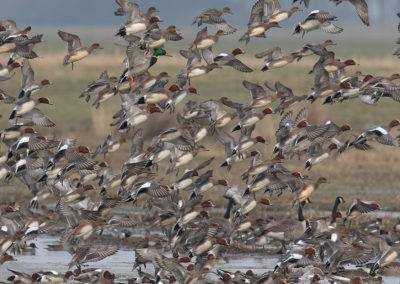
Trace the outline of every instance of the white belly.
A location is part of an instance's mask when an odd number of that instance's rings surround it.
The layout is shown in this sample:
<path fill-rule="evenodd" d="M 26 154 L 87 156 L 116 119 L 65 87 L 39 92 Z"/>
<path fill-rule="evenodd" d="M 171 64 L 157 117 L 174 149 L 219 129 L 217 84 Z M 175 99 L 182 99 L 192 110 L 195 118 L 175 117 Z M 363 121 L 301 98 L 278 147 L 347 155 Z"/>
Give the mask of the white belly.
<path fill-rule="evenodd" d="M 156 48 L 160 47 L 164 45 L 166 41 L 166 39 L 162 38 L 162 39 L 155 41 L 149 44 L 149 48 Z"/>
<path fill-rule="evenodd" d="M 259 166 L 261 167 L 257 167 L 250 170 L 249 173 L 250 176 L 254 176 L 258 174 L 263 172 L 268 169 L 268 166 Z"/>
<path fill-rule="evenodd" d="M 258 117 L 254 116 L 246 120 L 244 124 L 243 123 L 242 127 L 247 127 L 252 125 L 256 123 L 260 120 Z"/>
<path fill-rule="evenodd" d="M 129 90 L 131 86 L 129 85 L 129 81 L 127 81 L 123 83 L 118 87 L 119 92 L 120 91 L 121 92 L 125 92 Z"/>
<path fill-rule="evenodd" d="M 16 115 L 19 116 L 20 116 L 29 112 L 35 107 L 35 102 L 33 101 L 29 101 L 25 103 L 19 106 L 21 107 L 17 110 Z"/>
<path fill-rule="evenodd" d="M 164 101 L 168 99 L 168 96 L 164 93 L 153 93 L 145 97 L 146 104 L 155 104 Z"/>
<path fill-rule="evenodd" d="M 275 239 L 284 240 L 284 232 L 269 232 L 266 234 L 269 238 L 270 237 Z"/>
<path fill-rule="evenodd" d="M 134 183 L 137 179 L 139 177 L 136 175 L 132 175 L 134 176 L 131 176 L 125 180 L 124 185 L 125 187 L 130 185 Z"/>
<path fill-rule="evenodd" d="M 175 188 L 179 190 L 184 189 L 189 186 L 193 183 L 192 179 L 186 179 L 176 184 Z"/>
<path fill-rule="evenodd" d="M 182 93 L 175 98 L 175 103 L 173 104 L 177 105 L 178 104 L 186 97 L 187 93 L 188 92 L 184 91 Z"/>
<path fill-rule="evenodd" d="M 224 127 L 226 125 L 231 121 L 231 117 L 230 116 L 226 116 L 222 118 L 217 120 L 216 124 L 214 125 L 219 128 L 221 127 Z"/>
<path fill-rule="evenodd" d="M 109 188 L 115 188 L 120 185 L 120 179 L 116 179 L 110 184 Z"/>
<path fill-rule="evenodd" d="M 247 214 L 248 213 L 253 210 L 256 206 L 257 204 L 256 200 L 254 200 L 250 202 L 244 209 L 241 213 L 243 215 Z"/>
<path fill-rule="evenodd" d="M 200 187 L 200 188 L 199 192 L 202 193 L 206 192 L 207 191 L 213 187 L 213 184 L 210 182 L 207 183 Z"/>
<path fill-rule="evenodd" d="M 108 148 L 108 152 L 113 152 L 117 151 L 120 147 L 121 144 L 119 143 L 115 143 L 111 145 L 112 146 Z"/>
<path fill-rule="evenodd" d="M 147 115 L 143 114 L 138 114 L 140 115 L 137 115 L 128 123 L 132 126 L 136 126 L 142 123 L 147 120 Z"/>
<path fill-rule="evenodd" d="M 168 150 L 163 150 L 159 152 L 155 158 L 154 161 L 156 163 L 170 156 L 170 151 Z"/>
<path fill-rule="evenodd" d="M 132 158 L 130 158 L 128 162 L 131 163 L 137 163 L 143 161 L 144 161 L 144 154 L 142 153 L 143 154 L 138 154 L 138 155 Z"/>
<path fill-rule="evenodd" d="M 156 78 L 155 80 L 154 78 L 150 80 L 143 85 L 143 89 L 147 89 L 151 87 L 155 84 L 156 80 Z"/>
<path fill-rule="evenodd" d="M 289 14 L 285 12 L 283 13 L 278 13 L 270 16 L 269 18 L 273 21 L 278 22 L 278 23 L 285 20 L 289 18 Z"/>
<path fill-rule="evenodd" d="M 99 101 L 100 103 L 105 101 L 112 97 L 113 95 L 114 97 L 114 92 L 109 92 L 105 94 L 104 94 Z"/>
<path fill-rule="evenodd" d="M 301 28 L 307 31 L 311 30 L 316 29 L 320 26 L 320 22 L 317 20 L 310 20 L 302 24 L 300 24 L 300 26 Z"/>
<path fill-rule="evenodd" d="M 6 176 L 7 172 L 8 171 L 4 168 L 1 168 L 0 171 L 0 180 L 1 180 Z"/>
<path fill-rule="evenodd" d="M 289 62 L 285 60 L 276 60 L 278 61 L 273 61 L 269 63 L 271 64 L 267 64 L 270 69 L 275 68 L 280 68 L 285 66 L 289 64 Z"/>
<path fill-rule="evenodd" d="M 83 237 L 85 239 L 89 237 L 93 231 L 94 227 L 93 229 L 92 225 L 85 225 L 87 226 L 83 226 L 81 230 L 80 229 L 79 234 L 75 235 L 78 237 Z"/>
<path fill-rule="evenodd" d="M 34 220 L 30 222 L 26 225 L 26 227 L 31 228 L 35 227 L 39 227 L 39 225 L 40 225 L 38 220 Z"/>
<path fill-rule="evenodd" d="M 59 167 L 54 169 L 51 171 L 49 171 L 45 174 L 47 174 L 47 178 L 50 179 L 54 179 L 58 176 L 57 175 L 61 170 L 61 168 Z"/>
<path fill-rule="evenodd" d="M 309 187 L 302 191 L 301 192 L 298 197 L 298 199 L 300 202 L 304 201 L 308 198 L 310 197 L 314 190 L 314 186 L 309 186 Z"/>
<path fill-rule="evenodd" d="M 335 280 L 340 281 L 340 283 L 351 283 L 351 279 L 348 277 L 341 276 L 337 275 L 330 275 L 329 277 Z"/>
<path fill-rule="evenodd" d="M 80 60 L 87 56 L 88 56 L 89 52 L 86 50 L 78 50 L 80 51 L 76 51 L 73 55 L 70 56 L 69 61 L 70 62 L 75 62 Z"/>
<path fill-rule="evenodd" d="M 319 163 L 321 162 L 329 157 L 329 154 L 327 153 L 325 153 L 315 158 L 314 161 L 311 161 L 315 164 Z"/>
<path fill-rule="evenodd" d="M 188 75 L 190 77 L 195 77 L 200 76 L 206 74 L 206 70 L 198 68 L 195 68 L 191 70 Z"/>
<path fill-rule="evenodd" d="M 191 152 L 187 152 L 189 153 L 186 153 L 180 156 L 176 161 L 175 167 L 178 167 L 185 164 L 189 162 L 193 159 L 193 154 Z"/>
<path fill-rule="evenodd" d="M 181 132 L 179 131 L 175 131 L 164 135 L 160 140 L 164 142 L 172 141 L 173 140 L 181 136 Z"/>
<path fill-rule="evenodd" d="M 253 106 L 255 108 L 263 107 L 269 104 L 270 102 L 271 104 L 271 100 L 267 99 L 261 99 L 259 100 L 253 101 L 252 107 Z"/>
<path fill-rule="evenodd" d="M 21 137 L 21 132 L 17 131 L 6 131 L 4 134 L 3 140 L 6 140 L 18 138 L 20 135 Z"/>
<path fill-rule="evenodd" d="M 196 143 L 200 141 L 206 137 L 207 133 L 207 129 L 203 127 L 203 128 L 200 129 L 196 134 L 194 138 L 194 140 Z"/>
<path fill-rule="evenodd" d="M 0 46 L 0 53 L 4 53 L 9 51 L 15 48 L 16 46 L 16 44 L 14 43 L 7 43 Z"/>
<path fill-rule="evenodd" d="M 89 174 L 85 176 L 84 175 L 83 182 L 84 183 L 86 183 L 93 180 L 97 177 L 97 174 L 95 173 L 91 173 L 93 174 Z"/>
<path fill-rule="evenodd" d="M 215 42 L 213 40 L 209 39 L 205 39 L 203 40 L 202 40 L 196 45 L 197 49 L 206 49 L 212 46 Z"/>
<path fill-rule="evenodd" d="M 12 245 L 12 241 L 8 240 L 4 241 L 1 245 L 1 253 L 2 253 L 6 252 L 11 245 Z"/>
<path fill-rule="evenodd" d="M 195 110 L 191 111 L 185 112 L 184 111 L 183 116 L 185 119 L 190 119 L 196 117 L 199 113 L 199 111 Z"/>
<path fill-rule="evenodd" d="M 191 221 L 199 215 L 199 212 L 195 211 L 194 211 L 192 212 L 191 212 L 187 214 L 183 217 L 182 223 L 185 224 L 189 223 Z"/>
<path fill-rule="evenodd" d="M 8 76 L 10 74 L 8 69 L 6 68 L 4 68 L 0 70 L 0 76 Z"/>
<path fill-rule="evenodd" d="M 146 25 L 143 23 L 134 23 L 136 24 L 132 24 L 125 26 L 126 32 L 127 35 L 136 33 L 141 32 L 146 30 Z"/>
<path fill-rule="evenodd" d="M 343 92 L 342 96 L 344 97 L 348 97 L 353 96 L 358 94 L 360 90 L 359 88 L 355 88 L 351 89 L 347 89 Z"/>
<path fill-rule="evenodd" d="M 265 31 L 264 27 L 257 27 L 253 29 L 252 29 L 250 33 L 249 34 L 250 37 L 254 37 L 259 35 L 263 33 L 264 31 L 265 33 Z"/>
<path fill-rule="evenodd" d="M 299 53 L 303 56 L 310 56 L 314 54 L 314 53 L 311 49 L 307 49 L 305 52 L 301 53 Z"/>
<path fill-rule="evenodd" d="M 351 214 L 346 218 L 349 220 L 355 219 L 356 218 L 362 214 L 360 212 L 356 210 L 356 211 L 351 212 Z"/>
<path fill-rule="evenodd" d="M 334 65 L 328 65 L 323 68 L 329 73 L 334 72 L 338 70 L 338 67 Z"/>
<path fill-rule="evenodd" d="M 236 229 L 236 231 L 240 231 L 238 232 L 243 231 L 249 229 L 251 226 L 252 225 L 251 222 L 244 222 L 240 224 Z"/>
<path fill-rule="evenodd" d="M 212 246 L 212 244 L 210 240 L 207 240 L 204 242 L 196 248 L 193 254 L 195 255 L 199 255 L 204 253 L 205 251 L 209 250 Z"/>
<path fill-rule="evenodd" d="M 392 252 L 384 258 L 384 262 L 381 263 L 381 267 L 387 266 L 388 265 L 392 262 L 398 257 L 398 253 L 395 251 Z"/>
<path fill-rule="evenodd" d="M 270 180 L 267 178 L 265 178 L 260 181 L 259 181 L 254 184 L 253 185 L 251 189 L 252 192 L 257 191 L 266 186 L 270 183 Z"/>
<path fill-rule="evenodd" d="M 253 146 L 254 144 L 254 142 L 252 141 L 247 141 L 245 142 L 241 144 L 240 143 L 239 151 L 242 151 L 247 149 Z"/>

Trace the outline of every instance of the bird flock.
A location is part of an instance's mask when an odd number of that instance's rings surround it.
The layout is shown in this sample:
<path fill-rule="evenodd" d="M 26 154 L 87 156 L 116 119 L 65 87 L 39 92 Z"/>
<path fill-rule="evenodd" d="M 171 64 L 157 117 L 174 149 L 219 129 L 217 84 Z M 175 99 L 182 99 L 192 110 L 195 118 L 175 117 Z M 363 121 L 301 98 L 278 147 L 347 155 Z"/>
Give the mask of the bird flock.
<path fill-rule="evenodd" d="M 176 26 L 161 27 L 163 17 L 153 16 L 160 11 L 152 6 L 143 14 L 138 4 L 124 0 L 115 0 L 117 9 L 113 14 L 125 17 L 125 21 L 116 31 L 115 36 L 123 39 L 126 52 L 122 73 L 118 78 L 104 71 L 78 95 L 97 109 L 107 100 L 119 96 L 122 102 L 120 109 L 109 120 L 113 130 L 93 151 L 72 138 L 49 138 L 40 134 L 41 127 L 56 127 L 55 123 L 42 112 L 41 104 L 52 105 L 51 99 L 38 95 L 41 89 L 53 84 L 47 78 L 36 83 L 30 61 L 38 56 L 34 50 L 35 45 L 42 42 L 42 35 L 29 35 L 31 27 L 20 30 L 13 20 L 0 20 L 0 53 L 11 53 L 7 65 L 0 65 L 0 81 L 10 80 L 20 67 L 22 77 L 21 87 L 17 98 L 0 89 L 0 103 L 15 105 L 8 117 L 11 126 L 0 131 L 0 181 L 3 185 L 19 181 L 35 196 L 30 200 L 0 205 L 0 265 L 7 265 L 9 275 L 1 275 L 2 280 L 17 283 L 50 282 L 111 283 L 123 281 L 130 283 L 382 283 L 384 277 L 400 269 L 398 243 L 400 223 L 395 223 L 390 233 L 382 229 L 382 220 L 377 217 L 363 224 L 354 220 L 361 215 L 382 208 L 376 201 L 355 199 L 343 214 L 338 207 L 346 201 L 340 195 L 334 201 L 331 214 L 309 219 L 303 215 L 303 207 L 313 208 L 312 193 L 325 184 L 335 182 L 324 177 L 311 177 L 305 173 L 335 157 L 351 151 L 372 151 L 378 143 L 390 148 L 396 156 L 399 152 L 400 121 L 395 118 L 384 125 L 373 126 L 360 132 L 354 131 L 349 124 L 339 125 L 330 120 L 321 125 L 311 125 L 308 118 L 307 103 L 335 104 L 358 98 L 363 104 L 376 105 L 380 99 L 400 103 L 400 74 L 376 76 L 359 72 L 348 74 L 345 67 L 357 65 L 354 59 L 341 60 L 328 48 L 336 43 L 329 39 L 321 43 L 307 45 L 288 54 L 278 46 L 256 53 L 254 58 L 266 61 L 261 70 L 255 70 L 236 57 L 245 52 L 240 47 L 214 56 L 212 48 L 223 37 L 231 37 L 240 32 L 223 18 L 232 13 L 230 8 L 206 10 L 195 18 L 192 25 L 203 26 L 187 49 L 178 53 L 187 60 L 173 79 L 165 70 L 156 75 L 149 72 L 161 56 L 171 56 L 164 47 L 183 38 Z M 201 90 L 195 89 L 197 76 L 206 76 L 228 66 L 239 72 L 264 72 L 294 64 L 308 55 L 317 59 L 311 71 L 314 82 L 308 95 L 297 95 L 280 81 L 259 83 L 243 80 L 241 92 L 251 93 L 245 103 L 239 103 L 234 96 L 202 100 Z M 59 238 L 60 246 L 48 246 L 48 250 L 65 250 L 72 256 L 59 271 L 15 271 L 13 266 L 21 254 L 35 250 L 34 240 L 48 234 Z M 262 41 L 268 31 L 302 10 L 297 5 L 289 10 L 282 9 L 278 0 L 258 0 L 252 7 L 247 29 L 238 42 Z M 89 263 L 99 261 L 117 253 L 121 248 L 121 241 L 138 232 L 144 233 L 134 245 L 134 272 L 128 271 L 122 280 L 112 271 L 85 267 Z M 246 257 L 259 252 L 264 258 L 278 258 L 275 268 L 256 273 L 252 270 L 242 271 L 229 271 L 217 268 L 227 253 L 241 252 Z M 326 11 L 315 10 L 293 28 L 293 35 L 300 34 L 304 37 L 308 32 L 319 29 L 325 33 L 338 34 L 344 29 L 333 23 L 338 18 Z M 59 30 L 58 35 L 67 45 L 67 55 L 59 62 L 76 70 L 80 61 L 102 46 L 96 42 L 85 48 L 78 35 Z M 271 203 L 265 193 L 281 198 L 285 191 L 292 197 L 291 206 L 281 210 L 296 210 L 298 217 L 255 219 L 254 208 L 267 208 Z M 271 158 L 267 159 L 253 146 L 271 143 L 274 138 L 252 135 L 258 123 L 272 116 L 280 116 L 279 125 L 274 125 L 275 141 Z M 176 119 L 176 125 L 152 137 L 141 125 L 147 120 L 150 129 L 154 115 Z M 213 168 L 222 167 L 234 171 L 236 163 L 248 163 L 248 169 L 241 174 L 242 184 L 233 184 L 223 176 L 215 177 Z M 119 150 L 122 143 L 130 143 L 131 147 L 118 169 L 107 164 L 106 157 Z M 354 6 L 363 24 L 370 25 L 366 0 L 346 0 Z M 226 205 L 223 211 L 214 208 L 217 201 L 204 198 L 206 191 L 214 191 Z M 212 151 L 216 153 L 223 149 L 225 154 L 203 160 L 199 153 Z M 304 162 L 304 169 L 294 169 L 291 160 L 295 157 Z M 206 137 L 214 142 L 212 149 L 201 144 Z M 299 4 L 308 8 L 311 0 L 301 0 Z M 293 106 L 300 103 L 305 106 L 295 112 Z M 165 178 L 174 179 L 171 184 L 164 184 Z M 329 0 L 339 5 L 345 0 Z M 47 202 L 51 196 L 56 203 Z M 400 56 L 399 49 L 393 55 Z"/>

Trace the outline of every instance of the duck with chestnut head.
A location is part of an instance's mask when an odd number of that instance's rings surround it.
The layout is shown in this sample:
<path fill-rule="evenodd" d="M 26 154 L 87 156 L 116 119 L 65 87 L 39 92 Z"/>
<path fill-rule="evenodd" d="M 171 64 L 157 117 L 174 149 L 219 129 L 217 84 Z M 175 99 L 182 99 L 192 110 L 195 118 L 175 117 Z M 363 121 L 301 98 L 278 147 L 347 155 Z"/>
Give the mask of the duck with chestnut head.
<path fill-rule="evenodd" d="M 230 66 L 235 69 L 241 72 L 252 72 L 253 70 L 238 59 L 237 60 L 236 56 L 241 54 L 245 54 L 245 52 L 240 48 L 236 48 L 229 54 L 225 53 L 221 53 L 212 59 L 212 60 L 220 66 Z"/>
<path fill-rule="evenodd" d="M 97 43 L 93 43 L 90 47 L 86 47 L 82 46 L 79 36 L 59 30 L 58 33 L 59 37 L 64 41 L 68 42 L 68 53 L 65 57 L 63 61 L 63 66 L 65 66 L 69 64 L 71 64 L 73 70 L 74 62 L 81 60 L 89 55 L 96 49 L 102 49 L 102 47 Z"/>

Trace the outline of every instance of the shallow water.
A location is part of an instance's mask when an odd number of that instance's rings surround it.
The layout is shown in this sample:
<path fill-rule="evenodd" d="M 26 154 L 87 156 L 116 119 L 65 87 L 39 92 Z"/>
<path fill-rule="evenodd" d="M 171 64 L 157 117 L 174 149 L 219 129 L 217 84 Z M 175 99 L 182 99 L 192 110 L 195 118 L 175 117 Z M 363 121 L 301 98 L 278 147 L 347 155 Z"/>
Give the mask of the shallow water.
<path fill-rule="evenodd" d="M 60 272 L 64 272 L 68 270 L 68 264 L 73 257 L 66 251 L 49 251 L 45 248 L 49 245 L 53 245 L 58 244 L 60 238 L 56 237 L 45 236 L 43 237 L 37 238 L 33 241 L 38 248 L 36 250 L 35 255 L 16 255 L 15 257 L 18 261 L 7 262 L 0 267 L 0 280 L 4 280 L 13 274 L 6 269 L 9 268 L 16 271 L 22 271 L 27 273 L 31 273 L 43 270 L 44 271 L 54 270 Z M 111 270 L 119 275 L 129 275 L 134 273 L 130 273 L 135 259 L 133 250 L 119 250 L 116 254 L 96 263 L 89 263 L 88 267 L 94 267 L 106 270 L 107 269 Z M 82 268 L 86 268 L 85 264 Z"/>
<path fill-rule="evenodd" d="M 7 262 L 0 267 L 0 281 L 4 281 L 13 274 L 6 268 L 31 274 L 34 272 L 54 270 L 62 273 L 68 270 L 68 264 L 72 257 L 67 251 L 49 251 L 45 248 L 49 245 L 54 245 L 59 243 L 59 237 L 43 236 L 33 240 L 37 247 L 35 255 L 16 255 L 17 261 Z M 239 270 L 243 272 L 251 269 L 257 274 L 261 274 L 273 270 L 280 257 L 276 255 L 272 255 L 260 253 L 251 254 L 235 253 L 237 254 L 229 253 L 224 254 L 224 261 L 217 263 L 214 268 L 214 272 L 218 269 L 223 269 L 233 272 Z M 116 254 L 96 263 L 88 263 L 83 265 L 82 269 L 90 267 L 110 270 L 116 274 L 119 281 L 123 281 L 133 277 L 138 276 L 136 270 L 132 271 L 132 266 L 135 260 L 135 254 L 132 249 L 122 248 Z M 384 283 L 399 283 L 400 276 L 398 277 L 384 277 Z M 150 273 L 154 273 L 153 265 L 148 265 L 141 270 Z M 215 273 L 209 273 L 207 279 L 213 281 L 217 281 L 217 277 Z M 319 283 L 330 283 L 324 280 Z"/>
<path fill-rule="evenodd" d="M 16 255 L 17 261 L 7 262 L 0 267 L 0 282 L 5 280 L 13 274 L 6 269 L 9 268 L 16 271 L 22 271 L 30 274 L 34 272 L 54 270 L 60 272 L 64 272 L 68 270 L 68 264 L 72 257 L 67 251 L 49 251 L 45 248 L 49 245 L 54 245 L 59 243 L 59 237 L 44 236 L 33 240 L 37 247 L 35 255 Z M 262 273 L 274 268 L 279 257 L 270 256 L 266 257 L 266 255 L 258 254 L 251 257 L 246 257 L 242 254 L 225 254 L 225 262 L 216 264 L 216 268 L 230 270 L 234 271 L 239 270 L 245 271 L 252 268 L 256 273 Z M 99 262 L 93 263 L 88 263 L 82 268 L 93 267 L 110 270 L 115 273 L 121 280 L 137 276 L 136 271 L 132 271 L 132 267 L 135 259 L 135 252 L 131 249 L 120 249 L 117 253 Z M 147 265 L 147 268 L 141 270 L 152 273 L 154 271 L 152 265 Z"/>
<path fill-rule="evenodd" d="M 59 243 L 59 237 L 44 236 L 38 238 L 33 241 L 37 246 L 35 255 L 16 255 L 17 261 L 7 262 L 0 267 L 0 281 L 3 281 L 13 274 L 6 269 L 8 268 L 30 274 L 34 272 L 54 270 L 60 272 L 64 272 L 68 270 L 68 264 L 72 257 L 68 252 L 62 251 L 49 251 L 45 248 L 49 245 L 54 245 Z M 257 274 L 261 274 L 273 270 L 280 257 L 276 255 L 269 255 L 261 253 L 255 253 L 250 256 L 242 253 L 228 253 L 224 255 L 224 261 L 216 264 L 213 270 L 220 269 L 228 270 L 232 272 L 239 270 L 243 272 L 251 269 Z M 118 275 L 118 280 L 121 281 L 137 276 L 136 270 L 132 271 L 132 266 L 135 259 L 135 255 L 132 249 L 122 248 L 115 254 L 99 262 L 86 264 L 81 268 L 93 267 L 105 270 L 110 270 Z M 385 283 L 399 283 L 399 277 L 384 277 Z M 155 273 L 151 264 L 141 270 L 150 273 Z M 215 273 L 209 273 L 207 277 L 210 280 L 217 280 Z M 328 283 L 326 280 L 319 283 Z"/>

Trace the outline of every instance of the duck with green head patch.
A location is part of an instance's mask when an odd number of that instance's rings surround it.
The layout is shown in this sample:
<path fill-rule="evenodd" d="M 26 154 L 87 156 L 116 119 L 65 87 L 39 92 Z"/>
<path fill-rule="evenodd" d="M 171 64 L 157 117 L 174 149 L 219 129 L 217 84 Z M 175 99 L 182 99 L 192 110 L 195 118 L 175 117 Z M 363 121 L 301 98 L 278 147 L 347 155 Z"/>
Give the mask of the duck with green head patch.
<path fill-rule="evenodd" d="M 141 75 L 145 75 L 150 67 L 154 65 L 157 61 L 158 56 L 172 56 L 163 49 L 157 49 L 147 52 L 139 46 L 132 42 L 127 48 L 126 54 L 127 54 L 126 64 L 127 68 L 121 76 L 119 82 L 118 86 L 118 90 L 122 90 L 127 91 Z M 151 56 L 145 55 L 147 54 L 152 54 Z"/>

